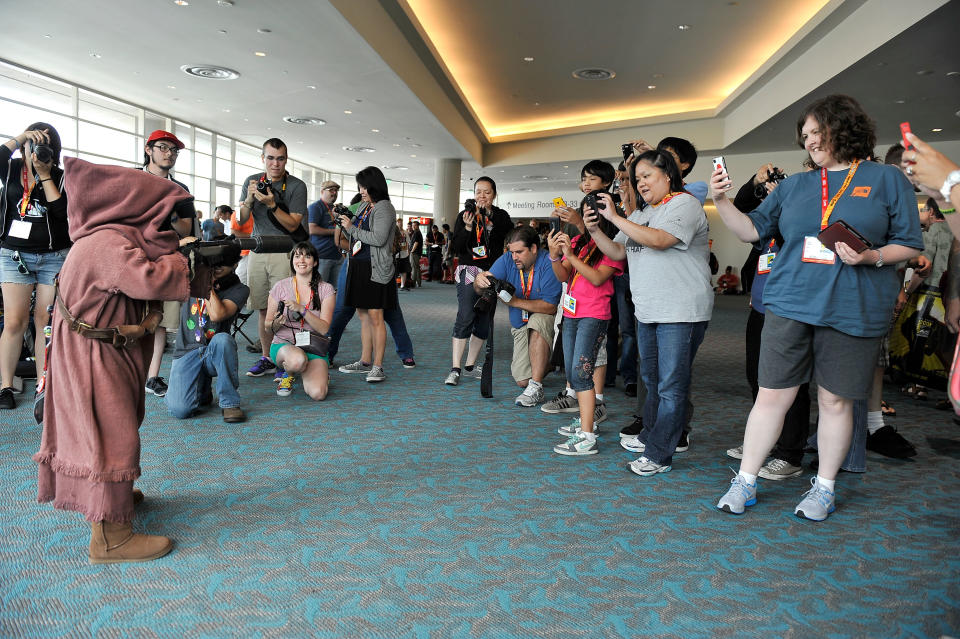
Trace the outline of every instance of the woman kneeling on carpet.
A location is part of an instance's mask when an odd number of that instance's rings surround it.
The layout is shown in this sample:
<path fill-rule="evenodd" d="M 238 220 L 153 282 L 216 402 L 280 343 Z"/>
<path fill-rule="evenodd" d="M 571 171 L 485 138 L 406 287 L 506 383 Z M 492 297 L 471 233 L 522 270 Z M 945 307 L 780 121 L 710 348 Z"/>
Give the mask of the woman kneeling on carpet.
<path fill-rule="evenodd" d="M 296 375 L 302 375 L 304 391 L 314 400 L 323 400 L 327 396 L 329 385 L 329 358 L 326 351 L 329 341 L 325 336 L 329 331 L 336 302 L 336 294 L 332 284 L 322 281 L 318 268 L 318 252 L 310 242 L 296 244 L 290 255 L 290 263 L 294 276 L 277 282 L 269 294 L 267 316 L 275 318 L 268 328 L 273 334 L 270 356 L 285 372 L 278 385 L 277 394 L 282 397 L 290 396 Z"/>

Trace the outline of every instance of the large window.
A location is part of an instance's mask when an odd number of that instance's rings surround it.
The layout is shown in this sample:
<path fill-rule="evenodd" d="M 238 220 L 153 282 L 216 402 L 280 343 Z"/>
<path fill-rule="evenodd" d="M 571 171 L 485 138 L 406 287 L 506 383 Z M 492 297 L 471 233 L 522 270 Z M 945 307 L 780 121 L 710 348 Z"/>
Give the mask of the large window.
<path fill-rule="evenodd" d="M 0 61 L 0 138 L 16 136 L 31 123 L 41 121 L 54 125 L 61 137 L 64 156 L 76 156 L 91 162 L 134 167 L 142 165 L 144 140 L 151 131 L 161 129 L 173 132 L 188 147 L 179 154 L 172 176 L 187 185 L 195 199 L 195 205 L 206 219 L 218 204 L 239 204 L 243 181 L 249 176 L 262 171 L 261 149 L 228 137 L 70 84 L 5 62 Z M 340 201 L 346 204 L 358 192 L 353 174 L 331 173 L 291 158 L 286 166 L 289 173 L 303 180 L 307 184 L 308 201 L 319 199 L 321 182 L 331 179 L 341 184 Z M 432 213 L 433 186 L 388 180 L 392 200 L 399 213 L 412 214 Z"/>

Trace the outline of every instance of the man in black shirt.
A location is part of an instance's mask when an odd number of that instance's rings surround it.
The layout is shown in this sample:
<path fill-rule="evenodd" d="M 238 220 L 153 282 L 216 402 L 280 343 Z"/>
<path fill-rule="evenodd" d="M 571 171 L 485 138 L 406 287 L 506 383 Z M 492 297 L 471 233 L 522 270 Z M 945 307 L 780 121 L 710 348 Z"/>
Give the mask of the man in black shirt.
<path fill-rule="evenodd" d="M 419 222 L 415 220 L 412 223 L 412 230 L 410 242 L 410 260 L 412 268 L 412 287 L 422 286 L 421 264 L 420 263 L 424 241 L 423 236 L 419 228 Z"/>

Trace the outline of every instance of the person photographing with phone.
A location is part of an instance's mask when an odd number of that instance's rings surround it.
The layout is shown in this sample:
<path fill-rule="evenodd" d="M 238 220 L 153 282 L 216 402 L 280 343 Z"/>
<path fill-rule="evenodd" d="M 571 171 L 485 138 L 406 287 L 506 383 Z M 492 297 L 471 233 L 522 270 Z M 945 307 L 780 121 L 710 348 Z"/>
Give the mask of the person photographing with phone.
<path fill-rule="evenodd" d="M 806 106 L 796 124 L 797 141 L 820 169 L 787 176 L 752 213 L 741 213 L 726 196 L 732 182 L 723 167 L 715 167 L 711 179 L 712 198 L 724 223 L 744 242 L 755 242 L 779 231 L 784 240 L 765 286 L 763 300 L 766 311 L 760 350 L 757 399 L 747 419 L 740 470 L 716 508 L 738 515 L 757 500 L 756 475 L 781 431 L 785 413 L 793 402 L 799 386 L 815 378 L 818 385 L 819 423 L 818 433 L 819 463 L 817 476 L 794 511 L 796 515 L 820 522 L 835 510 L 835 479 L 852 440 L 854 400 L 867 398 L 873 381 L 873 371 L 899 287 L 893 264 L 918 256 L 923 245 L 913 188 L 897 168 L 867 161 L 876 142 L 875 125 L 853 97 L 833 94 Z M 846 242 L 838 241 L 833 251 L 823 246 L 817 236 L 836 220 L 844 220 L 873 245 L 856 253 Z"/>
<path fill-rule="evenodd" d="M 609 220 L 600 218 L 593 212 L 585 216 L 585 224 L 594 228 L 588 233 L 582 233 L 571 239 L 566 233 L 551 231 L 548 239 L 551 265 L 558 280 L 568 283 L 562 299 L 563 319 L 562 331 L 564 356 L 568 387 L 575 393 L 580 416 L 558 430 L 560 434 L 569 436 L 566 441 L 555 446 L 554 453 L 571 456 L 591 455 L 598 453 L 594 417 L 596 398 L 595 368 L 598 355 L 604 345 L 611 313 L 611 298 L 614 292 L 613 276 L 622 273 L 625 267 L 625 261 L 612 259 L 601 252 L 592 236 L 599 233 L 610 239 L 616 234 L 616 228 Z M 612 205 L 612 199 L 598 201 L 594 194 L 587 200 L 588 206 L 602 208 Z M 603 389 L 601 376 L 600 383 L 601 394 Z"/>

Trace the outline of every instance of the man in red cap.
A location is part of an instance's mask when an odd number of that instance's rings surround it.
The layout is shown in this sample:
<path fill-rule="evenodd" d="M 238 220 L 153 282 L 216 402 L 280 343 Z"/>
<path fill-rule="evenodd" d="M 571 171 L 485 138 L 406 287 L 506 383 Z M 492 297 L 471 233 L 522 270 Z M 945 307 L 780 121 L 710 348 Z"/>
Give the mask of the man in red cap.
<path fill-rule="evenodd" d="M 154 175 L 172 181 L 189 193 L 186 185 L 171 177 L 170 172 L 176 164 L 179 152 L 186 147 L 174 134 L 163 130 L 155 130 L 148 136 L 144 149 L 143 170 Z M 167 330 L 177 331 L 180 313 L 180 302 L 169 301 L 164 303 L 162 322 L 155 332 L 153 353 L 147 374 L 146 391 L 162 398 L 167 393 L 167 383 L 159 374 L 166 341 Z M 181 238 L 192 235 L 194 231 L 194 220 L 196 213 L 192 202 L 182 202 L 176 206 L 170 219 L 171 225 Z"/>

